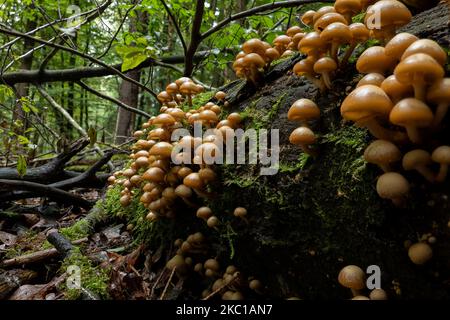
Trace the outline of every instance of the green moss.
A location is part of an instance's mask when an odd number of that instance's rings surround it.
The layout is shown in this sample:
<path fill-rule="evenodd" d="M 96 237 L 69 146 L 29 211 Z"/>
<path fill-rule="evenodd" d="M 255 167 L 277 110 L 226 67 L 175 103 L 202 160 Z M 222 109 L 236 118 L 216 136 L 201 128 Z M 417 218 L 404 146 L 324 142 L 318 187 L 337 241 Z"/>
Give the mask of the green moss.
<path fill-rule="evenodd" d="M 66 298 L 70 300 L 75 300 L 80 298 L 84 289 L 96 295 L 102 299 L 108 299 L 109 297 L 108 291 L 109 271 L 99 267 L 94 267 L 89 259 L 83 255 L 79 249 L 75 248 L 70 256 L 63 261 L 60 271 L 62 272 L 66 272 L 69 266 L 75 266 L 81 269 L 81 288 L 68 288 L 65 282 L 62 284 L 61 288 L 64 292 Z"/>
<path fill-rule="evenodd" d="M 241 114 L 246 120 L 247 128 L 253 128 L 257 130 L 270 127 L 270 123 L 273 121 L 274 117 L 278 115 L 279 110 L 283 103 L 286 93 L 282 93 L 272 105 L 270 109 L 268 110 L 259 106 L 262 98 L 256 100 L 249 105 Z"/>
<path fill-rule="evenodd" d="M 205 105 L 206 103 L 212 99 L 215 93 L 215 92 L 210 91 L 206 91 L 196 95 L 192 98 L 193 108 L 196 109 L 200 108 L 200 107 Z"/>
<path fill-rule="evenodd" d="M 290 162 L 286 163 L 280 162 L 279 167 L 279 172 L 281 173 L 285 173 L 296 172 L 304 169 L 309 160 L 313 158 L 312 157 L 306 153 L 302 152 L 300 152 L 299 156 L 297 161 L 292 163 L 292 165 Z"/>
<path fill-rule="evenodd" d="M 89 223 L 87 220 L 81 219 L 69 227 L 60 229 L 59 232 L 68 239 L 72 241 L 75 240 L 88 236 L 91 230 L 89 229 L 91 228 Z"/>

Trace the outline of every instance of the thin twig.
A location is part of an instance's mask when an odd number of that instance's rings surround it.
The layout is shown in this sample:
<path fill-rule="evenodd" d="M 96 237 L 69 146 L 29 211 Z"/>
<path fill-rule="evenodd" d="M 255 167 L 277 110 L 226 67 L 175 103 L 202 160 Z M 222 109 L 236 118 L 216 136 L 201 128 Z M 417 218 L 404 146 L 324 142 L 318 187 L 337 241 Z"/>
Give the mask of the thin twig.
<path fill-rule="evenodd" d="M 160 0 L 160 1 L 163 5 L 174 26 L 182 44 L 185 56 L 187 53 L 187 47 L 186 43 L 182 34 L 179 26 L 173 14 L 168 6 L 164 0 Z"/>
<path fill-rule="evenodd" d="M 176 265 L 172 270 L 172 271 L 167 282 L 165 287 L 159 300 L 163 300 L 164 297 L 169 286 L 169 284 L 170 284 L 176 269 Z"/>

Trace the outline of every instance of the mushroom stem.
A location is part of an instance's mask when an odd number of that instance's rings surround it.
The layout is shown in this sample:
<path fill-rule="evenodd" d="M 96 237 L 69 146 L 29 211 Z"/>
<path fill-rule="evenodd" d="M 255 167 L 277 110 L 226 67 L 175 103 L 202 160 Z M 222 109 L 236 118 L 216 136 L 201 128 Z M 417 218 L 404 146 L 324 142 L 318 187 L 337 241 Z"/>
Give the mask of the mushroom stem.
<path fill-rule="evenodd" d="M 333 88 L 332 87 L 332 85 L 329 73 L 328 72 L 324 72 L 323 74 L 322 72 L 322 78 L 325 86 L 329 89 Z"/>
<path fill-rule="evenodd" d="M 348 61 L 355 49 L 358 43 L 356 42 L 352 42 L 346 52 L 339 65 L 341 67 L 345 67 L 348 62 Z"/>
<path fill-rule="evenodd" d="M 353 289 L 351 287 L 351 291 L 354 298 L 355 297 L 361 295 L 361 290 Z"/>
<path fill-rule="evenodd" d="M 399 207 L 403 207 L 405 203 L 405 202 L 403 198 L 395 198 L 391 199 L 391 200 L 394 205 L 394 206 Z"/>
<path fill-rule="evenodd" d="M 397 142 L 398 143 L 402 143 L 406 142 L 407 138 L 404 133 L 397 131 L 390 130 L 383 127 L 378 123 L 376 119 L 370 118 L 369 119 L 362 121 L 358 121 L 357 125 L 362 127 L 366 127 L 373 136 L 379 139 L 380 139 Z"/>
<path fill-rule="evenodd" d="M 414 90 L 415 98 L 422 101 L 425 101 L 426 93 L 426 87 L 423 81 L 416 81 L 412 83 Z"/>
<path fill-rule="evenodd" d="M 337 64 L 339 63 L 338 59 L 338 55 L 339 43 L 336 42 L 332 42 L 330 51 L 330 55 L 331 57 L 336 63 Z"/>
<path fill-rule="evenodd" d="M 385 173 L 393 171 L 392 170 L 392 169 L 389 164 L 378 164 L 378 165 Z"/>
<path fill-rule="evenodd" d="M 310 81 L 322 92 L 324 92 L 326 88 L 321 80 L 314 77 L 313 75 L 305 74 L 305 77 Z"/>
<path fill-rule="evenodd" d="M 436 178 L 435 177 L 435 181 L 440 182 L 444 182 L 446 178 L 448 171 L 448 165 L 446 164 L 441 164 L 439 172 Z"/>
<path fill-rule="evenodd" d="M 199 207 L 198 206 L 198 205 L 195 204 L 189 200 L 185 197 L 181 197 L 184 202 L 189 206 L 195 208 Z"/>
<path fill-rule="evenodd" d="M 190 107 L 192 107 L 192 98 L 191 94 L 188 94 L 188 102 Z"/>
<path fill-rule="evenodd" d="M 422 137 L 421 137 L 417 128 L 413 126 L 406 126 L 406 130 L 409 138 L 412 142 L 416 144 L 420 144 L 422 141 Z"/>
<path fill-rule="evenodd" d="M 213 197 L 213 193 L 204 191 L 197 189 L 193 189 L 198 196 L 204 198 L 211 198 Z"/>
<path fill-rule="evenodd" d="M 444 118 L 448 110 L 449 106 L 449 104 L 447 103 L 443 103 L 439 104 L 436 110 L 433 121 L 431 126 L 434 127 L 438 127 Z"/>
<path fill-rule="evenodd" d="M 426 179 L 426 180 L 430 182 L 434 182 L 435 181 L 435 177 L 434 173 L 427 167 L 425 166 L 420 166 L 415 169 Z"/>
<path fill-rule="evenodd" d="M 351 12 L 346 12 L 348 13 L 344 13 L 343 15 L 346 20 L 350 26 L 351 22 L 352 24 L 352 16 Z"/>

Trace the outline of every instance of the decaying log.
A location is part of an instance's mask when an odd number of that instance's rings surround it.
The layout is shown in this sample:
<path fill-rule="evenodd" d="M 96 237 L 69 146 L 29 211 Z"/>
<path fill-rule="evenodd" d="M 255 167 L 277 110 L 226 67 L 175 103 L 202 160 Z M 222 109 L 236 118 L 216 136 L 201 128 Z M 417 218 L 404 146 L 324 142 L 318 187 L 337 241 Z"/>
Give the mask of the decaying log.
<path fill-rule="evenodd" d="M 28 283 L 36 277 L 37 273 L 31 270 L 25 270 L 17 269 L 15 270 L 11 270 L 1 273 L 0 274 L 0 300 L 5 298 L 12 292 L 22 285 Z"/>
<path fill-rule="evenodd" d="M 60 253 L 56 248 L 48 249 L 27 254 L 5 260 L 0 263 L 0 267 L 7 268 L 15 266 L 25 265 L 38 262 L 52 258 L 57 257 Z M 87 237 L 76 240 L 71 243 L 77 245 L 88 241 Z"/>
<path fill-rule="evenodd" d="M 56 232 L 50 232 L 47 236 L 47 240 L 51 243 L 64 259 L 71 255 L 72 252 L 74 248 L 73 244 L 65 237 L 61 234 L 59 232 L 55 231 Z"/>

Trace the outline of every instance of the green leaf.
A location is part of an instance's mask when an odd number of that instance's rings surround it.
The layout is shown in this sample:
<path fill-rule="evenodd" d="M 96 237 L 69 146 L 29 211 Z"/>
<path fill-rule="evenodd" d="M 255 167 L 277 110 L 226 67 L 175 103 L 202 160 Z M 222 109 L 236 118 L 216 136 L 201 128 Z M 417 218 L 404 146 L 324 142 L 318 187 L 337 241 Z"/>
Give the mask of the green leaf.
<path fill-rule="evenodd" d="M 19 144 L 26 145 L 24 144 L 29 144 L 31 143 L 28 138 L 25 138 L 27 137 L 21 135 L 17 135 L 17 137 Z"/>
<path fill-rule="evenodd" d="M 128 70 L 132 69 L 136 67 L 140 64 L 147 59 L 147 55 L 146 55 L 142 53 L 139 53 L 134 55 L 130 58 L 125 58 L 122 64 L 121 71 L 124 72 Z"/>
<path fill-rule="evenodd" d="M 93 147 L 97 141 L 97 132 L 94 127 L 90 126 L 88 130 L 88 136 L 90 140 L 90 147 Z"/>
<path fill-rule="evenodd" d="M 17 171 L 20 177 L 23 177 L 26 173 L 27 169 L 27 165 L 25 157 L 23 155 L 19 155 L 19 157 L 17 163 Z"/>

